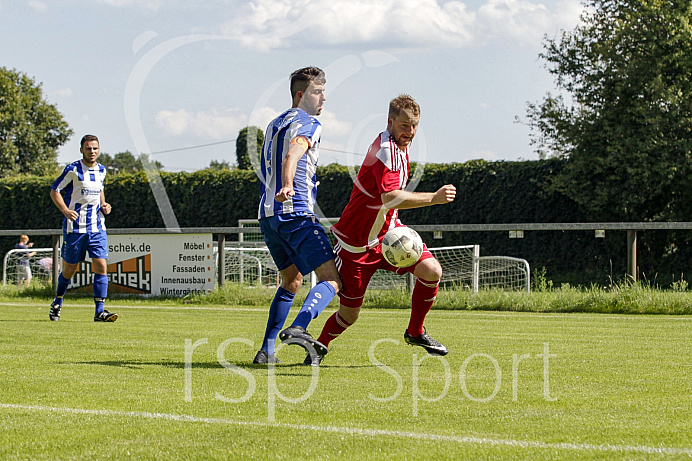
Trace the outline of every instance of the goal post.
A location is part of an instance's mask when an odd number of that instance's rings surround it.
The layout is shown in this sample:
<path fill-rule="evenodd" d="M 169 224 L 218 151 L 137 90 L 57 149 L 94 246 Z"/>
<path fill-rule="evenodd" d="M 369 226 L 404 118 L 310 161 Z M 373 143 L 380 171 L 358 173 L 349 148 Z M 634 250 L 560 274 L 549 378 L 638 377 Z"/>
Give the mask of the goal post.
<path fill-rule="evenodd" d="M 44 281 L 50 281 L 52 277 L 53 257 L 53 248 L 31 248 L 27 249 L 13 249 L 7 252 L 3 259 L 2 275 L 3 279 L 3 285 L 7 285 L 7 283 L 16 283 L 21 278 L 20 274 L 20 270 L 28 264 L 32 279 Z"/>
<path fill-rule="evenodd" d="M 477 244 L 434 248 L 429 249 L 440 263 L 443 271 L 440 285 L 469 290 L 475 293 L 482 289 L 524 290 L 529 292 L 530 276 L 528 261 L 522 259 L 499 256 L 480 257 L 480 248 Z M 227 242 L 225 248 L 225 266 L 226 280 L 233 282 L 266 286 L 276 286 L 280 283 L 278 271 L 267 248 L 257 244 L 253 246 L 248 242 Z M 412 289 L 415 277 L 402 277 L 393 272 L 378 269 L 369 283 L 369 289 L 382 290 L 395 288 L 400 289 Z M 307 276 L 304 282 L 312 284 Z"/>
<path fill-rule="evenodd" d="M 527 260 L 518 258 L 503 256 L 478 257 L 479 272 L 478 270 L 479 282 L 482 287 L 491 289 L 496 288 L 509 289 L 530 292 L 530 268 Z"/>
<path fill-rule="evenodd" d="M 446 286 L 467 289 L 475 293 L 482 289 L 497 289 L 530 291 L 530 272 L 528 262 L 523 259 L 504 256 L 480 256 L 480 245 L 460 245 L 432 248 L 428 248 L 442 266 L 441 286 Z M 261 234 L 240 232 L 237 242 L 226 242 L 226 253 L 232 262 L 226 261 L 227 279 L 233 281 L 268 284 L 272 276 L 278 281 L 278 272 L 266 248 Z M 413 289 L 415 276 L 401 277 L 392 272 L 378 269 L 370 281 L 369 288 L 374 289 L 408 288 Z M 332 245 L 334 244 L 334 237 L 329 228 L 340 218 L 321 218 L 320 223 L 325 229 Z M 243 219 L 238 221 L 238 227 L 259 227 L 258 219 Z M 306 282 L 314 286 L 316 278 L 313 272 L 310 277 L 306 277 Z M 258 248 L 264 248 L 265 256 L 259 256 Z M 264 273 L 257 276 L 259 270 Z M 257 258 L 261 259 L 259 267 Z"/>

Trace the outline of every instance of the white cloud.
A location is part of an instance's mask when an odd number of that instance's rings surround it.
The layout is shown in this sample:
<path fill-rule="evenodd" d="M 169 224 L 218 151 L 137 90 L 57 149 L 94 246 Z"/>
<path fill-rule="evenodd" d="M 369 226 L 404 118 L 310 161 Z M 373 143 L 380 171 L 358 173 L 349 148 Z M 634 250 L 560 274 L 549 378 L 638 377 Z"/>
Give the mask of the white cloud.
<path fill-rule="evenodd" d="M 42 1 L 34 0 L 29 0 L 28 3 L 29 7 L 36 12 L 41 13 L 46 13 L 49 9 L 49 7 L 47 3 Z"/>
<path fill-rule="evenodd" d="M 282 112 L 267 106 L 263 107 L 254 109 L 251 115 L 249 120 L 249 124 L 255 126 L 259 127 L 261 130 L 265 130 L 269 123 Z"/>
<path fill-rule="evenodd" d="M 68 87 L 68 88 L 61 89 L 56 91 L 56 95 L 60 97 L 70 97 L 74 94 L 73 93 L 72 89 Z"/>
<path fill-rule="evenodd" d="M 528 44 L 539 43 L 545 33 L 552 33 L 559 29 L 573 28 L 577 24 L 582 8 L 579 2 L 566 0 L 557 4 L 554 12 L 550 11 L 544 4 L 534 3 L 529 0 L 489 0 L 486 4 L 480 7 L 477 13 L 478 20 L 476 25 L 480 35 L 487 39 L 502 38 L 520 42 L 522 44 Z"/>
<path fill-rule="evenodd" d="M 571 28 L 576 24 L 582 7 L 579 0 L 564 0 L 556 4 L 553 11 L 541 3 L 530 0 L 489 0 L 475 11 L 471 11 L 462 1 L 453 0 L 439 4 L 437 0 L 392 0 L 373 2 L 369 0 L 340 0 L 328 2 L 317 0 L 253 0 L 234 11 L 234 18 L 220 26 L 222 33 L 236 38 L 245 46 L 262 52 L 272 49 L 316 45 L 365 44 L 396 48 L 463 47 L 483 44 L 491 40 L 507 40 L 520 43 L 537 44 L 545 33 L 552 33 L 559 28 Z"/>
<path fill-rule="evenodd" d="M 352 123 L 338 120 L 336 114 L 329 111 L 323 110 L 321 114 L 318 118 L 323 128 L 323 133 L 328 134 L 329 137 L 339 137 L 348 135 L 352 129 Z"/>
<path fill-rule="evenodd" d="M 234 138 L 238 133 L 247 123 L 247 117 L 235 109 L 231 109 L 220 111 L 215 109 L 208 112 L 199 111 L 195 114 L 184 109 L 180 109 L 176 111 L 165 110 L 159 111 L 155 118 L 157 125 L 163 129 L 167 134 L 175 136 L 191 133 L 201 139 L 215 141 L 226 139 Z"/>
<path fill-rule="evenodd" d="M 104 3 L 110 6 L 117 7 L 128 7 L 132 6 L 143 7 L 153 10 L 157 10 L 163 2 L 163 0 L 96 0 L 102 3 Z"/>
<path fill-rule="evenodd" d="M 177 137 L 192 134 L 201 142 L 226 140 L 235 138 L 240 130 L 249 124 L 258 126 L 263 132 L 267 125 L 282 112 L 266 106 L 254 110 L 251 118 L 236 109 L 201 111 L 194 113 L 182 108 L 176 111 L 164 110 L 159 111 L 155 117 L 156 123 L 168 135 Z M 348 136 L 352 129 L 352 124 L 338 119 L 335 113 L 323 110 L 318 118 L 323 126 L 323 133 L 328 134 L 330 140 L 337 138 Z"/>

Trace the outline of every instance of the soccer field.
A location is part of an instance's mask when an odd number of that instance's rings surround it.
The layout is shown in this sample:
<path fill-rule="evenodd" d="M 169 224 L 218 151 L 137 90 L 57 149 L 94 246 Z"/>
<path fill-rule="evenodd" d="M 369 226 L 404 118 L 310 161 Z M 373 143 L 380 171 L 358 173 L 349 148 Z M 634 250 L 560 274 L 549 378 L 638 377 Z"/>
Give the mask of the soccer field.
<path fill-rule="evenodd" d="M 166 306 L 162 301 L 133 305 L 115 299 L 106 307 L 122 316 L 113 324 L 93 323 L 93 307 L 84 300 L 67 300 L 59 323 L 48 321 L 48 304 L 0 303 L 0 459 L 599 459 L 689 459 L 692 455 L 692 316 L 506 313 L 432 310 L 426 325 L 430 334 L 451 349 L 448 357 L 434 358 L 402 341 L 409 314 L 404 310 L 365 310 L 359 321 L 337 340 L 319 368 L 302 366 L 304 354 L 298 346 L 279 346 L 277 355 L 284 363 L 268 368 L 250 364 L 264 334 L 266 309 L 219 306 L 196 307 Z M 316 336 L 328 315 L 327 311 L 310 326 Z"/>

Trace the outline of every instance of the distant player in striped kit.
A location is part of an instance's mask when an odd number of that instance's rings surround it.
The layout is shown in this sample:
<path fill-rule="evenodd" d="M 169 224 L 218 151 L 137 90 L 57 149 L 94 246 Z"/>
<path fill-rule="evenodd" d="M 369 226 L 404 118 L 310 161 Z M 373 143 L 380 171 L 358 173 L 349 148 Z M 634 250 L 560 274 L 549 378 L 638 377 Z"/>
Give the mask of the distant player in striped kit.
<path fill-rule="evenodd" d="M 118 314 L 108 312 L 104 307 L 108 286 L 107 269 L 108 247 L 104 215 L 111 213 L 111 205 L 105 201 L 104 188 L 104 181 L 106 174 L 106 167 L 96 162 L 100 152 L 99 139 L 93 135 L 86 135 L 81 139 L 80 148 L 83 158 L 68 165 L 52 186 L 50 196 L 54 203 L 64 216 L 63 223 L 63 245 L 62 249 L 63 269 L 58 278 L 56 297 L 51 305 L 49 316 L 51 321 L 59 321 L 64 295 L 80 263 L 85 259 L 87 250 L 92 259 L 93 287 L 95 306 L 94 322 L 112 322 L 118 319 Z"/>
<path fill-rule="evenodd" d="M 311 337 L 306 331 L 309 323 L 322 312 L 340 290 L 341 284 L 330 243 L 314 212 L 317 191 L 316 166 L 318 161 L 321 126 L 317 118 L 326 99 L 324 91 L 326 81 L 323 71 L 316 67 L 305 67 L 292 73 L 289 81 L 293 105 L 269 124 L 266 131 L 260 167 L 261 195 L 259 210 L 259 223 L 269 250 L 280 272 L 282 281 L 271 305 L 262 346 L 252 362 L 256 364 L 278 363 L 274 353 L 277 334 L 282 341 L 289 344 L 299 344 L 308 351 L 308 356 L 317 361 L 328 352 L 326 347 Z M 303 282 L 303 276 L 315 271 L 319 282 L 309 293 L 300 311 L 291 326 L 281 331 L 293 302 L 294 297 Z"/>
<path fill-rule="evenodd" d="M 424 329 L 424 319 L 434 303 L 443 269 L 425 245 L 421 258 L 415 265 L 405 268 L 397 268 L 388 264 L 381 253 L 381 242 L 387 231 L 402 224 L 397 213 L 401 209 L 415 208 L 452 202 L 456 195 L 456 187 L 450 184 L 445 185 L 435 192 L 409 192 L 404 190 L 409 180 L 409 161 L 408 148 L 417 131 L 420 115 L 420 107 L 411 96 L 403 94 L 390 101 L 387 130 L 381 133 L 370 147 L 355 182 L 350 199 L 339 220 L 331 229 L 337 240 L 335 245 L 336 263 L 343 282 L 343 288 L 340 294 L 340 309 L 327 320 L 318 340 L 326 346 L 357 320 L 368 283 L 377 269 L 393 271 L 400 275 L 411 272 L 417 279 L 412 296 L 411 317 L 403 338 L 409 344 L 419 346 L 434 355 L 446 355 L 448 351 L 446 347 L 429 336 Z"/>

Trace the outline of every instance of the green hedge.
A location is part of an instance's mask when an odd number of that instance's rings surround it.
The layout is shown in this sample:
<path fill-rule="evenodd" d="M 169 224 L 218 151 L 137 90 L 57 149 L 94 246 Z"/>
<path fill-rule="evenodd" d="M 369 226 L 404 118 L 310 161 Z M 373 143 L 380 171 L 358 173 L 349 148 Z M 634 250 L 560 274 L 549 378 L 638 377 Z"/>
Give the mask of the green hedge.
<path fill-rule="evenodd" d="M 518 223 L 585 222 L 585 215 L 574 201 L 551 188 L 551 180 L 562 171 L 565 162 L 559 158 L 539 161 L 507 162 L 472 161 L 465 163 L 424 165 L 416 191 L 433 191 L 450 182 L 457 187 L 457 199 L 451 204 L 400 211 L 401 220 L 408 224 Z M 607 283 L 610 276 L 620 279 L 626 268 L 626 232 L 608 232 L 605 239 L 595 239 L 592 231 L 526 232 L 524 239 L 509 239 L 506 232 L 445 232 L 441 240 L 434 240 L 432 235 L 422 235 L 430 247 L 480 243 L 482 255 L 504 255 L 527 259 L 533 270 L 545 267 L 549 279 L 579 283 Z M 245 170 L 221 171 L 204 170 L 193 173 L 162 173 L 161 178 L 181 227 L 213 227 L 236 226 L 239 219 L 256 218 L 259 198 L 259 182 L 254 172 Z M 14 177 L 0 180 L 0 212 L 2 229 L 55 229 L 61 226 L 61 215 L 50 200 L 49 191 L 54 178 L 38 177 Z M 144 173 L 108 176 L 105 197 L 114 207 L 107 219 L 109 228 L 164 227 L 163 221 Z M 643 232 L 639 239 L 639 261 L 643 274 L 663 282 L 684 272 L 689 246 L 680 243 L 689 239 L 689 233 Z M 354 168 L 333 164 L 318 168 L 319 190 L 317 203 L 326 217 L 339 216 L 347 202 L 353 185 Z M 5 251 L 16 243 L 16 238 L 3 238 L 0 244 Z M 36 237 L 36 246 L 50 245 L 50 239 Z M 412 164 L 412 174 L 417 168 Z"/>

